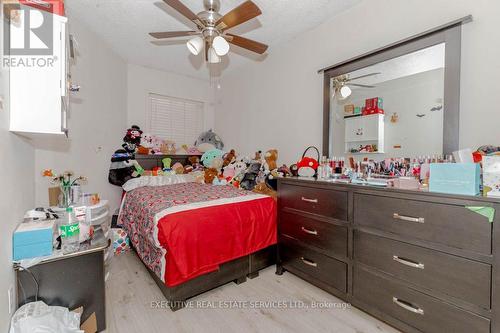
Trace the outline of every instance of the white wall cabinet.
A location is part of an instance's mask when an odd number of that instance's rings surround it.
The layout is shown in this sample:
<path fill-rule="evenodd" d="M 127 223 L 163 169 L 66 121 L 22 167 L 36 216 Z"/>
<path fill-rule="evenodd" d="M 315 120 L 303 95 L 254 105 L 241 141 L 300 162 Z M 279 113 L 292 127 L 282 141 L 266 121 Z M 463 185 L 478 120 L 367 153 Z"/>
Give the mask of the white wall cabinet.
<path fill-rule="evenodd" d="M 10 66 L 10 131 L 30 136 L 32 134 L 67 135 L 67 110 L 68 106 L 67 77 L 67 34 L 66 30 L 67 18 L 53 14 L 53 20 L 53 55 L 43 56 L 20 56 L 14 55 L 11 49 L 11 62 L 29 58 L 38 59 L 42 58 L 46 60 L 46 65 L 39 66 L 45 62 L 41 59 L 36 66 Z M 16 43 L 15 36 L 11 35 L 11 47 Z M 47 65 L 51 60 L 53 65 Z"/>
<path fill-rule="evenodd" d="M 377 145 L 379 154 L 384 152 L 384 114 L 373 114 L 375 115 L 360 116 L 345 118 L 345 136 L 346 152 L 350 152 L 352 148 L 358 149 L 360 146 L 371 145 Z"/>

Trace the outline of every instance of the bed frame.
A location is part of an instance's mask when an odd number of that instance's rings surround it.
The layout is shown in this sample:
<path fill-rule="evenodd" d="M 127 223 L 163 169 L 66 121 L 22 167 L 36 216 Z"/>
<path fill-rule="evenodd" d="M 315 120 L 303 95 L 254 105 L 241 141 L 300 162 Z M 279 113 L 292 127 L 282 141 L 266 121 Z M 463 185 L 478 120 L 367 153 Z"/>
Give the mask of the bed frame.
<path fill-rule="evenodd" d="M 218 270 L 195 278 L 175 287 L 169 287 L 151 270 L 146 266 L 146 268 L 161 291 L 166 298 L 172 311 L 180 310 L 186 306 L 188 299 L 228 283 L 232 282 L 239 284 L 246 282 L 247 278 L 253 279 L 259 276 L 259 271 L 276 263 L 276 255 L 277 249 L 275 245 L 254 253 L 220 265 Z"/>
<path fill-rule="evenodd" d="M 166 298 L 171 309 L 176 311 L 185 307 L 188 299 L 233 281 L 238 284 L 246 282 L 247 278 L 253 279 L 259 276 L 259 271 L 276 263 L 277 246 L 272 246 L 267 248 L 243 257 L 225 263 L 220 266 L 218 270 L 195 278 L 175 287 L 168 287 L 155 273 L 145 266 L 156 283 Z M 147 170 L 156 167 L 162 167 L 162 160 L 167 157 L 172 158 L 172 164 L 179 162 L 184 165 L 188 163 L 188 158 L 194 155 L 136 155 L 136 159 L 143 168 Z"/>

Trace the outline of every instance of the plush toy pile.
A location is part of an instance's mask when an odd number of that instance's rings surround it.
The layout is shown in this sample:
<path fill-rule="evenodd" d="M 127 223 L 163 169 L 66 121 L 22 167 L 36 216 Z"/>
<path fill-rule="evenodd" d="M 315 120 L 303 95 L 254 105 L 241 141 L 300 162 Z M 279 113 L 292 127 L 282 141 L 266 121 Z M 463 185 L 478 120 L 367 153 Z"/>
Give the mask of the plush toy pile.
<path fill-rule="evenodd" d="M 291 172 L 286 165 L 278 166 L 278 151 L 274 148 L 263 153 L 258 150 L 253 158 L 247 157 L 239 157 L 234 149 L 225 152 L 223 142 L 217 134 L 210 130 L 201 134 L 193 147 L 183 145 L 181 149 L 176 149 L 176 145 L 173 141 L 164 140 L 152 135 L 144 134 L 138 126 L 132 126 L 127 132 L 121 149 L 116 151 L 112 156 L 109 177 L 109 182 L 120 187 L 130 179 L 141 176 L 159 176 L 173 174 L 186 174 L 194 172 L 199 173 L 199 181 L 217 186 L 228 185 L 276 197 L 277 177 L 282 176 L 289 176 Z M 158 167 L 151 170 L 144 170 L 135 159 L 135 154 L 147 154 L 168 155 L 162 160 L 164 168 Z M 172 159 L 167 156 L 176 154 L 193 155 L 188 158 L 188 162 L 185 166 L 178 162 L 172 165 Z"/>

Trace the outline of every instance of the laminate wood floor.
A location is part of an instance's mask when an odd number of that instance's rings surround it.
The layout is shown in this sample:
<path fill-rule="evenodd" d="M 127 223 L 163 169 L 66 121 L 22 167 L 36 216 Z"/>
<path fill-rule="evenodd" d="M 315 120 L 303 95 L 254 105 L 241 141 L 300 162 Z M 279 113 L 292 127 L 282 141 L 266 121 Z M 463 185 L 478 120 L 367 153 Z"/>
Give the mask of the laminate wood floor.
<path fill-rule="evenodd" d="M 160 302 L 166 300 L 137 256 L 132 252 L 113 258 L 109 266 L 110 274 L 106 284 L 107 326 L 106 333 L 225 332 L 333 332 L 344 333 L 399 332 L 393 328 L 353 307 L 342 309 L 342 301 L 333 296 L 289 273 L 280 276 L 274 275 L 274 266 L 261 271 L 259 277 L 239 285 L 232 283 L 222 286 L 192 299 L 192 308 L 183 309 L 174 313 Z M 310 308 L 313 302 L 318 305 L 328 305 L 329 309 Z M 308 304 L 309 308 L 299 308 Z"/>

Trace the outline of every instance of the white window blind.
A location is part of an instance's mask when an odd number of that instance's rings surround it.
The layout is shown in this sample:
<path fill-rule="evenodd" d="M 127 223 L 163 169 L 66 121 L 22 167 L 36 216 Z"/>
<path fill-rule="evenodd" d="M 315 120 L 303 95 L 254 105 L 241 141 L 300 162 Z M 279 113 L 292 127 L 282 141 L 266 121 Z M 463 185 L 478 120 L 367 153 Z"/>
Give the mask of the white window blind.
<path fill-rule="evenodd" d="M 203 117 L 204 103 L 196 101 L 177 98 L 154 94 L 150 94 L 149 98 L 150 100 L 149 125 L 150 133 L 161 138 L 174 141 L 178 148 L 183 144 L 193 145 L 203 129 Z"/>

